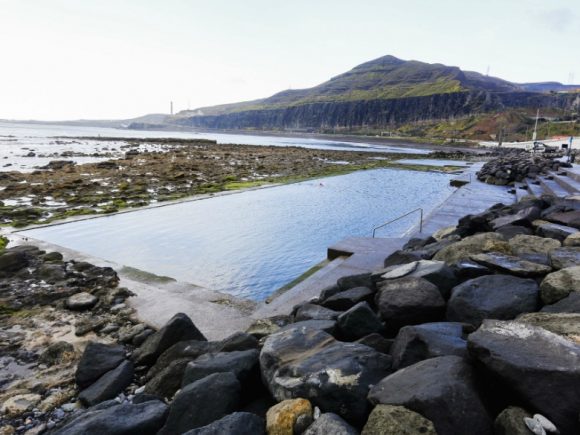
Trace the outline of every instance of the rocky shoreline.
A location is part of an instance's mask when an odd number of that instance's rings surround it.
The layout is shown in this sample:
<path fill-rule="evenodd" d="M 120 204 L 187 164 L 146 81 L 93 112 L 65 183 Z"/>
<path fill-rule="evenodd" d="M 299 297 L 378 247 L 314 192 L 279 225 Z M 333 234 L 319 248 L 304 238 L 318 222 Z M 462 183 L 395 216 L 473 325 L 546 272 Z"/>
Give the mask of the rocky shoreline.
<path fill-rule="evenodd" d="M 0 257 L 0 319 L 2 379 L 0 433 L 113 434 L 359 434 L 500 434 L 553 433 L 576 434 L 580 429 L 580 263 L 580 198 L 529 197 L 512 206 L 499 204 L 478 215 L 461 218 L 456 227 L 437 232 L 430 237 L 410 240 L 404 248 L 385 259 L 384 270 L 342 278 L 314 299 L 294 307 L 292 315 L 260 320 L 249 328 L 220 341 L 208 341 L 188 317 L 178 313 L 158 332 L 141 323 L 125 302 L 131 292 L 119 287 L 114 270 L 62 259 L 60 254 L 28 246 L 9 247 Z"/>
<path fill-rule="evenodd" d="M 53 160 L 31 172 L 0 172 L 0 224 L 21 228 L 33 224 L 43 224 L 75 216 L 113 213 L 124 209 L 140 207 L 200 195 L 277 183 L 284 183 L 351 172 L 362 169 L 391 168 L 444 171 L 454 169 L 395 163 L 397 159 L 426 157 L 430 155 L 376 153 L 348 151 L 331 151 L 291 147 L 226 145 L 207 140 L 123 138 L 75 138 L 80 141 L 115 144 L 101 149 L 115 150 L 115 158 L 94 163 L 77 164 L 71 159 Z M 455 159 L 470 159 L 472 154 L 452 152 L 444 158 Z"/>

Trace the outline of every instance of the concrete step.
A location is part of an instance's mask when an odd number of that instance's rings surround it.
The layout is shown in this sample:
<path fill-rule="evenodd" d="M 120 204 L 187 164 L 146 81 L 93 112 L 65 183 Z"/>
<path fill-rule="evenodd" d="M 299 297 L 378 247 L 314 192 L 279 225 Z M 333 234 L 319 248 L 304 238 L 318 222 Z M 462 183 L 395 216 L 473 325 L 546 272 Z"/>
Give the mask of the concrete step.
<path fill-rule="evenodd" d="M 580 182 L 580 165 L 574 164 L 572 168 L 561 168 L 561 171 L 566 172 L 567 176 L 576 181 Z"/>
<path fill-rule="evenodd" d="M 537 179 L 543 187 L 546 193 L 559 197 L 564 197 L 569 195 L 569 192 L 565 189 L 558 183 L 549 176 L 541 176 Z"/>
<path fill-rule="evenodd" d="M 580 181 L 577 180 L 568 176 L 566 172 L 562 172 L 558 173 L 552 172 L 551 174 L 555 182 L 556 182 L 564 189 L 570 194 L 576 194 L 580 193 Z"/>
<path fill-rule="evenodd" d="M 540 185 L 539 181 L 534 180 L 527 178 L 525 181 L 529 194 L 538 197 L 545 193 L 543 186 Z"/>

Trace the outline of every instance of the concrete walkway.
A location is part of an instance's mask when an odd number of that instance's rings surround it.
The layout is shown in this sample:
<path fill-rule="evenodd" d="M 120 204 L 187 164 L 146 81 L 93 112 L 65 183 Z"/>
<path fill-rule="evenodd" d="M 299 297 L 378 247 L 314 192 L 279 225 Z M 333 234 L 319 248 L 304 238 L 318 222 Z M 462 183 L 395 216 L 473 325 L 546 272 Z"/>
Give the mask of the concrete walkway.
<path fill-rule="evenodd" d="M 490 185 L 477 180 L 476 173 L 480 170 L 484 163 L 477 163 L 472 165 L 460 176 L 456 179 L 468 181 L 471 181 L 454 192 L 447 200 L 424 219 L 422 235 L 430 235 L 440 229 L 456 225 L 459 218 L 469 214 L 478 214 L 495 204 L 502 203 L 507 205 L 515 202 L 516 196 L 508 192 L 510 187 Z M 420 236 L 417 227 L 410 232 L 415 237 Z"/>

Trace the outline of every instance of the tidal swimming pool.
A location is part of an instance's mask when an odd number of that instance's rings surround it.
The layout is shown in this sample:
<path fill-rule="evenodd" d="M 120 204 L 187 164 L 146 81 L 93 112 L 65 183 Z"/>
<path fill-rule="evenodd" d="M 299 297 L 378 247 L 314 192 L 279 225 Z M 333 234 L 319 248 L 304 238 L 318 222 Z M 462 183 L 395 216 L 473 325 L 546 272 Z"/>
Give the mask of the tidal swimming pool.
<path fill-rule="evenodd" d="M 418 207 L 428 213 L 445 199 L 454 189 L 448 186 L 451 176 L 439 173 L 384 169 L 377 169 L 293 184 L 243 192 L 194 201 L 29 230 L 22 234 L 124 265 L 238 296 L 260 301 L 325 258 L 327 246 L 347 237 L 371 236 L 373 227 Z M 399 236 L 417 223 L 417 216 L 411 216 L 377 232 L 378 237 Z"/>

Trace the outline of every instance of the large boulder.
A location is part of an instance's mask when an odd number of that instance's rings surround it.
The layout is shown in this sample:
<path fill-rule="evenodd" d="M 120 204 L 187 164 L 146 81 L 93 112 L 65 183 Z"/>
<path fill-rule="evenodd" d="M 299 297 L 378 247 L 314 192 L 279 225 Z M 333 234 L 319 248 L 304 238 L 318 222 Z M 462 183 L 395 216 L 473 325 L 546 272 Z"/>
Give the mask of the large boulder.
<path fill-rule="evenodd" d="M 367 302 L 360 302 L 339 316 L 337 320 L 338 327 L 340 332 L 340 336 L 348 341 L 354 341 L 367 335 L 381 331 L 383 329 L 383 325 L 379 317 L 376 315 Z"/>
<path fill-rule="evenodd" d="M 580 292 L 572 292 L 566 297 L 551 305 L 546 305 L 540 310 L 541 312 L 556 313 L 576 313 L 580 314 Z"/>
<path fill-rule="evenodd" d="M 472 356 L 478 360 L 481 365 L 500 382 L 503 394 L 515 394 L 518 399 L 554 422 L 562 433 L 580 433 L 578 411 L 580 407 L 580 346 L 558 335 L 541 328 L 511 321 L 502 321 L 488 320 L 475 332 L 468 337 L 468 348 Z"/>
<path fill-rule="evenodd" d="M 549 254 L 550 263 L 554 269 L 560 269 L 577 266 L 580 266 L 580 247 L 563 247 L 552 250 Z"/>
<path fill-rule="evenodd" d="M 378 284 L 379 288 L 376 297 L 376 304 L 381 317 L 386 321 L 386 325 L 389 330 L 396 330 L 403 326 L 441 320 L 443 316 L 445 307 L 445 302 L 440 292 L 436 286 L 423 278 L 405 277 L 398 279 L 387 280 Z"/>
<path fill-rule="evenodd" d="M 176 343 L 181 341 L 194 340 L 205 341 L 206 339 L 193 323 L 189 317 L 182 313 L 178 313 L 169 320 L 160 330 L 149 336 L 143 344 L 134 352 L 133 357 L 136 365 L 153 365 L 157 359 L 163 352 Z"/>
<path fill-rule="evenodd" d="M 476 389 L 473 369 L 463 358 L 455 356 L 444 356 L 426 360 L 400 370 L 385 378 L 372 388 L 368 396 L 371 403 L 402 406 L 418 413 L 432 422 L 438 435 L 464 435 L 467 427 L 471 435 L 491 435 L 492 431 L 490 418 Z"/>
<path fill-rule="evenodd" d="M 467 281 L 454 288 L 447 306 L 447 320 L 468 323 L 477 326 L 485 319 L 512 319 L 522 313 L 536 311 L 539 304 L 539 292 L 537 283 L 533 280 L 506 275 L 487 275 Z"/>
<path fill-rule="evenodd" d="M 79 395 L 79 399 L 85 406 L 92 406 L 105 400 L 114 398 L 126 388 L 130 385 L 133 380 L 134 373 L 133 362 L 126 360 L 116 367 L 103 375 L 94 383 L 82 391 Z"/>
<path fill-rule="evenodd" d="M 360 435 L 437 435 L 432 422 L 421 415 L 402 406 L 383 405 L 379 404 L 372 411 Z"/>
<path fill-rule="evenodd" d="M 531 235 L 518 235 L 508 241 L 509 244 L 514 254 L 518 255 L 523 254 L 532 254 L 530 253 L 547 255 L 552 250 L 561 247 L 561 242 L 556 239 L 542 237 Z"/>
<path fill-rule="evenodd" d="M 121 404 L 103 409 L 88 410 L 64 425 L 64 426 L 52 432 L 52 435 L 100 435 L 104 434 L 111 435 L 131 435 L 135 434 L 146 435 L 155 435 L 164 423 L 167 413 L 168 407 L 161 401 L 154 400 L 138 404 Z"/>
<path fill-rule="evenodd" d="M 335 320 L 338 316 L 341 313 L 315 304 L 308 303 L 303 305 L 296 311 L 295 318 L 295 322 L 310 320 Z"/>
<path fill-rule="evenodd" d="M 208 425 L 188 431 L 182 435 L 261 435 L 265 434 L 265 424 L 262 418 L 255 414 L 247 412 L 235 412 L 211 423 Z"/>
<path fill-rule="evenodd" d="M 95 342 L 89 342 L 78 364 L 75 376 L 76 383 L 82 388 L 86 388 L 97 380 L 106 373 L 120 365 L 125 359 L 125 350 L 122 346 L 116 345 L 111 345 Z"/>
<path fill-rule="evenodd" d="M 221 344 L 194 340 L 177 343 L 163 353 L 158 359 L 155 365 L 151 368 L 147 374 L 148 381 L 145 386 L 145 392 L 160 397 L 167 398 L 171 398 L 181 386 L 182 378 L 188 363 L 208 352 L 217 350 Z"/>
<path fill-rule="evenodd" d="M 432 259 L 442 261 L 449 265 L 452 265 L 462 260 L 467 259 L 472 255 L 489 252 L 498 252 L 511 254 L 511 249 L 509 245 L 500 234 L 487 232 L 468 237 L 462 240 L 448 246 L 439 251 Z"/>
<path fill-rule="evenodd" d="M 571 293 L 580 291 L 580 266 L 574 266 L 576 267 L 565 268 L 547 275 L 542 282 L 540 286 L 541 298 L 544 304 L 552 304 L 566 297 Z"/>
<path fill-rule="evenodd" d="M 580 230 L 580 210 L 570 210 L 572 211 L 560 212 L 555 212 L 547 215 L 545 218 L 550 221 L 567 226 L 576 228 Z"/>
<path fill-rule="evenodd" d="M 259 352 L 255 349 L 242 351 L 224 352 L 203 355 L 191 362 L 187 364 L 183 377 L 182 383 L 182 387 L 201 379 L 213 373 L 230 372 L 234 373 L 242 385 L 255 374 L 258 375 L 258 362 Z"/>
<path fill-rule="evenodd" d="M 487 253 L 472 255 L 471 259 L 485 266 L 501 272 L 523 277 L 536 277 L 545 275 L 553 270 L 551 267 L 546 265 L 524 260 L 518 257 L 500 253 L 490 252 L 492 253 Z"/>
<path fill-rule="evenodd" d="M 373 333 L 359 339 L 355 342 L 371 347 L 381 353 L 389 354 L 392 344 L 394 340 L 392 339 L 387 339 L 378 333 Z"/>
<path fill-rule="evenodd" d="M 239 382 L 234 374 L 230 372 L 212 374 L 188 385 L 178 392 L 171 404 L 166 423 L 157 435 L 167 435 L 180 434 L 192 429 L 207 425 L 235 411 L 240 402 L 241 387 Z"/>
<path fill-rule="evenodd" d="M 67 298 L 65 305 L 71 310 L 81 311 L 90 309 L 98 302 L 98 298 L 90 293 L 86 292 L 79 292 Z"/>
<path fill-rule="evenodd" d="M 575 228 L 557 224 L 549 223 L 545 223 L 538 226 L 536 232 L 539 236 L 556 239 L 563 242 L 566 238 L 573 234 L 579 233 L 579 230 Z"/>
<path fill-rule="evenodd" d="M 495 231 L 503 236 L 508 241 L 519 235 L 532 235 L 533 231 L 530 228 L 518 225 L 506 225 L 500 228 Z"/>
<path fill-rule="evenodd" d="M 382 279 L 396 279 L 404 277 L 410 277 L 423 278 L 437 286 L 444 298 L 448 298 L 451 290 L 458 282 L 453 270 L 442 261 L 422 260 L 403 265 L 393 269 L 381 276 Z"/>
<path fill-rule="evenodd" d="M 391 372 L 390 367 L 390 357 L 361 344 L 339 342 L 325 332 L 303 328 L 295 328 L 271 335 L 266 339 L 260 355 L 260 363 L 263 379 L 273 397 L 279 401 L 291 398 L 306 398 L 325 412 L 333 412 L 356 424 L 362 424 L 368 412 L 368 405 L 365 399 L 370 385 L 374 384 Z"/>
<path fill-rule="evenodd" d="M 346 421 L 336 414 L 332 413 L 324 413 L 312 424 L 308 428 L 303 435 L 358 435 L 359 433 L 356 429 L 347 423 Z"/>
<path fill-rule="evenodd" d="M 565 238 L 562 244 L 563 246 L 574 247 L 580 247 L 580 232 L 576 233 L 574 233 Z"/>
<path fill-rule="evenodd" d="M 467 346 L 466 335 L 472 329 L 467 325 L 459 323 L 445 322 L 437 322 L 412 326 L 408 326 L 401 328 L 391 348 L 391 355 L 393 359 L 393 368 L 396 370 L 412 365 L 420 361 L 431 358 L 448 355 L 467 356 Z"/>
<path fill-rule="evenodd" d="M 371 301 L 374 293 L 369 287 L 355 287 L 350 289 L 341 291 L 322 301 L 320 305 L 333 310 L 343 311 L 349 309 L 358 303 L 364 301 Z"/>
<path fill-rule="evenodd" d="M 0 254 L 0 277 L 10 276 L 11 274 L 20 270 L 29 265 L 29 259 L 25 252 L 17 250 L 12 249 L 6 250 L 4 253 Z"/>
<path fill-rule="evenodd" d="M 531 226 L 532 222 L 540 217 L 540 208 L 536 206 L 532 205 L 533 206 L 526 207 L 520 210 L 513 214 L 509 214 L 504 216 L 499 217 L 491 221 L 491 227 L 495 230 L 507 225 L 516 225 Z"/>

